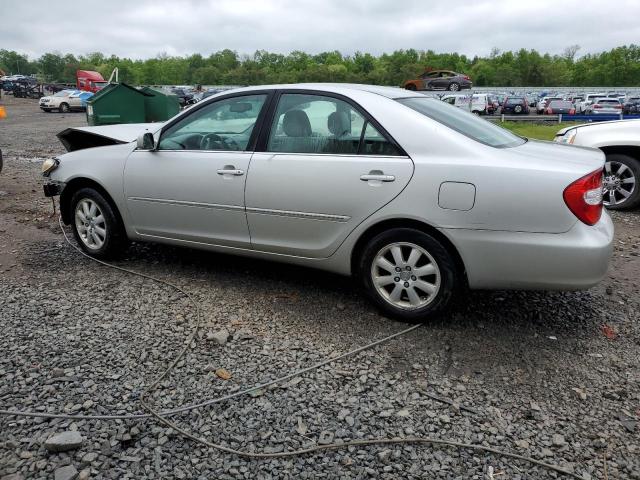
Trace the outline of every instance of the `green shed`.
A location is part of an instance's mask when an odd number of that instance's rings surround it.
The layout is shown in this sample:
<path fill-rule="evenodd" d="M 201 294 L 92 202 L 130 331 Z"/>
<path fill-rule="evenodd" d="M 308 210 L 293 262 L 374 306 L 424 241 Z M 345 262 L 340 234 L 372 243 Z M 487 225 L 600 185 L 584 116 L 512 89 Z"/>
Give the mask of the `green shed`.
<path fill-rule="evenodd" d="M 87 121 L 89 125 L 100 125 L 130 123 L 143 123 L 146 121 L 145 108 L 145 98 L 152 96 L 124 83 L 111 83 L 105 87 L 87 101 Z"/>
<path fill-rule="evenodd" d="M 180 110 L 180 107 L 178 97 L 174 94 L 167 93 L 146 86 L 139 89 L 140 91 L 148 95 L 144 98 L 145 106 L 145 112 L 146 122 L 154 122 L 165 121 L 177 114 Z"/>

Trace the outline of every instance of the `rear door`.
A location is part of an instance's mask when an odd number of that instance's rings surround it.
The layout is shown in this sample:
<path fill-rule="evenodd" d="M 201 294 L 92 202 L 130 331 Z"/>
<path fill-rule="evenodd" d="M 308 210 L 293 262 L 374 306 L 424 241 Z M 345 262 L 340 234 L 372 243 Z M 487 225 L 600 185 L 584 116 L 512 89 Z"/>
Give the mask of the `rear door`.
<path fill-rule="evenodd" d="M 387 134 L 376 121 L 346 98 L 321 92 L 284 91 L 274 106 L 260 145 L 263 152 L 253 154 L 247 179 L 245 200 L 252 247 L 256 250 L 321 259 L 330 256 L 358 224 L 398 195 L 410 180 L 413 172 L 413 162 Z"/>

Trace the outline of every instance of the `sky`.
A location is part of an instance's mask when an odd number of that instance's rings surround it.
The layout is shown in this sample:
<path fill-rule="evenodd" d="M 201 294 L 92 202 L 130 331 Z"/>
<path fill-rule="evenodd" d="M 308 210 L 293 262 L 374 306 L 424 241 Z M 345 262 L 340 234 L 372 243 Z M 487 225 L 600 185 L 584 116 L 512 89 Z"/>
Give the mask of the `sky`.
<path fill-rule="evenodd" d="M 301 50 L 309 53 L 336 50 L 348 55 L 358 51 L 376 54 L 409 48 L 476 55 L 488 55 L 494 47 L 502 50 L 535 49 L 544 53 L 559 54 L 570 45 L 581 45 L 578 56 L 640 42 L 640 0 L 618 0 L 612 10 L 611 3 L 600 0 L 463 0 L 452 1 L 434 0 L 97 0 L 30 0 L 3 5 L 0 17 L 0 49 L 17 50 L 33 59 L 47 52 L 83 54 L 96 51 L 131 58 L 150 58 L 162 53 L 170 55 L 207 54 L 227 48 L 242 54 L 251 54 L 258 49 L 281 53 Z"/>

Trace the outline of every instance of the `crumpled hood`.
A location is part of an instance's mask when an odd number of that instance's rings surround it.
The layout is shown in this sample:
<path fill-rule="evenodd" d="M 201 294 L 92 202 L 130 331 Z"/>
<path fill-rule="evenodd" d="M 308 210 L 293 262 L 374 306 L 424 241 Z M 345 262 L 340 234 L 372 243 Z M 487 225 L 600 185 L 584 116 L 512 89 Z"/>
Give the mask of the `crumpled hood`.
<path fill-rule="evenodd" d="M 65 129 L 56 135 L 68 151 L 74 151 L 89 148 L 126 143 L 134 142 L 142 132 L 148 131 L 154 133 L 163 127 L 164 122 L 159 122 L 155 123 L 123 124 L 100 126 L 74 127 Z"/>

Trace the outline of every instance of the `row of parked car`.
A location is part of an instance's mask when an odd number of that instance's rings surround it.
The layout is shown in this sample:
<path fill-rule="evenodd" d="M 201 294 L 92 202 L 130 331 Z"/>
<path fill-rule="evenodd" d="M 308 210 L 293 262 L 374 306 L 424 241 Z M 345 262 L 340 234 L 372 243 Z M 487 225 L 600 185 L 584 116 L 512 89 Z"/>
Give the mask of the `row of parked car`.
<path fill-rule="evenodd" d="M 640 94 L 631 95 L 615 93 L 594 93 L 538 96 L 533 94 L 479 93 L 450 93 L 439 97 L 443 101 L 458 107 L 470 110 L 474 113 L 481 115 L 503 114 L 508 115 L 528 115 L 534 111 L 538 114 L 559 115 L 593 115 L 604 114 L 609 115 L 628 114 L 640 114 Z"/>

